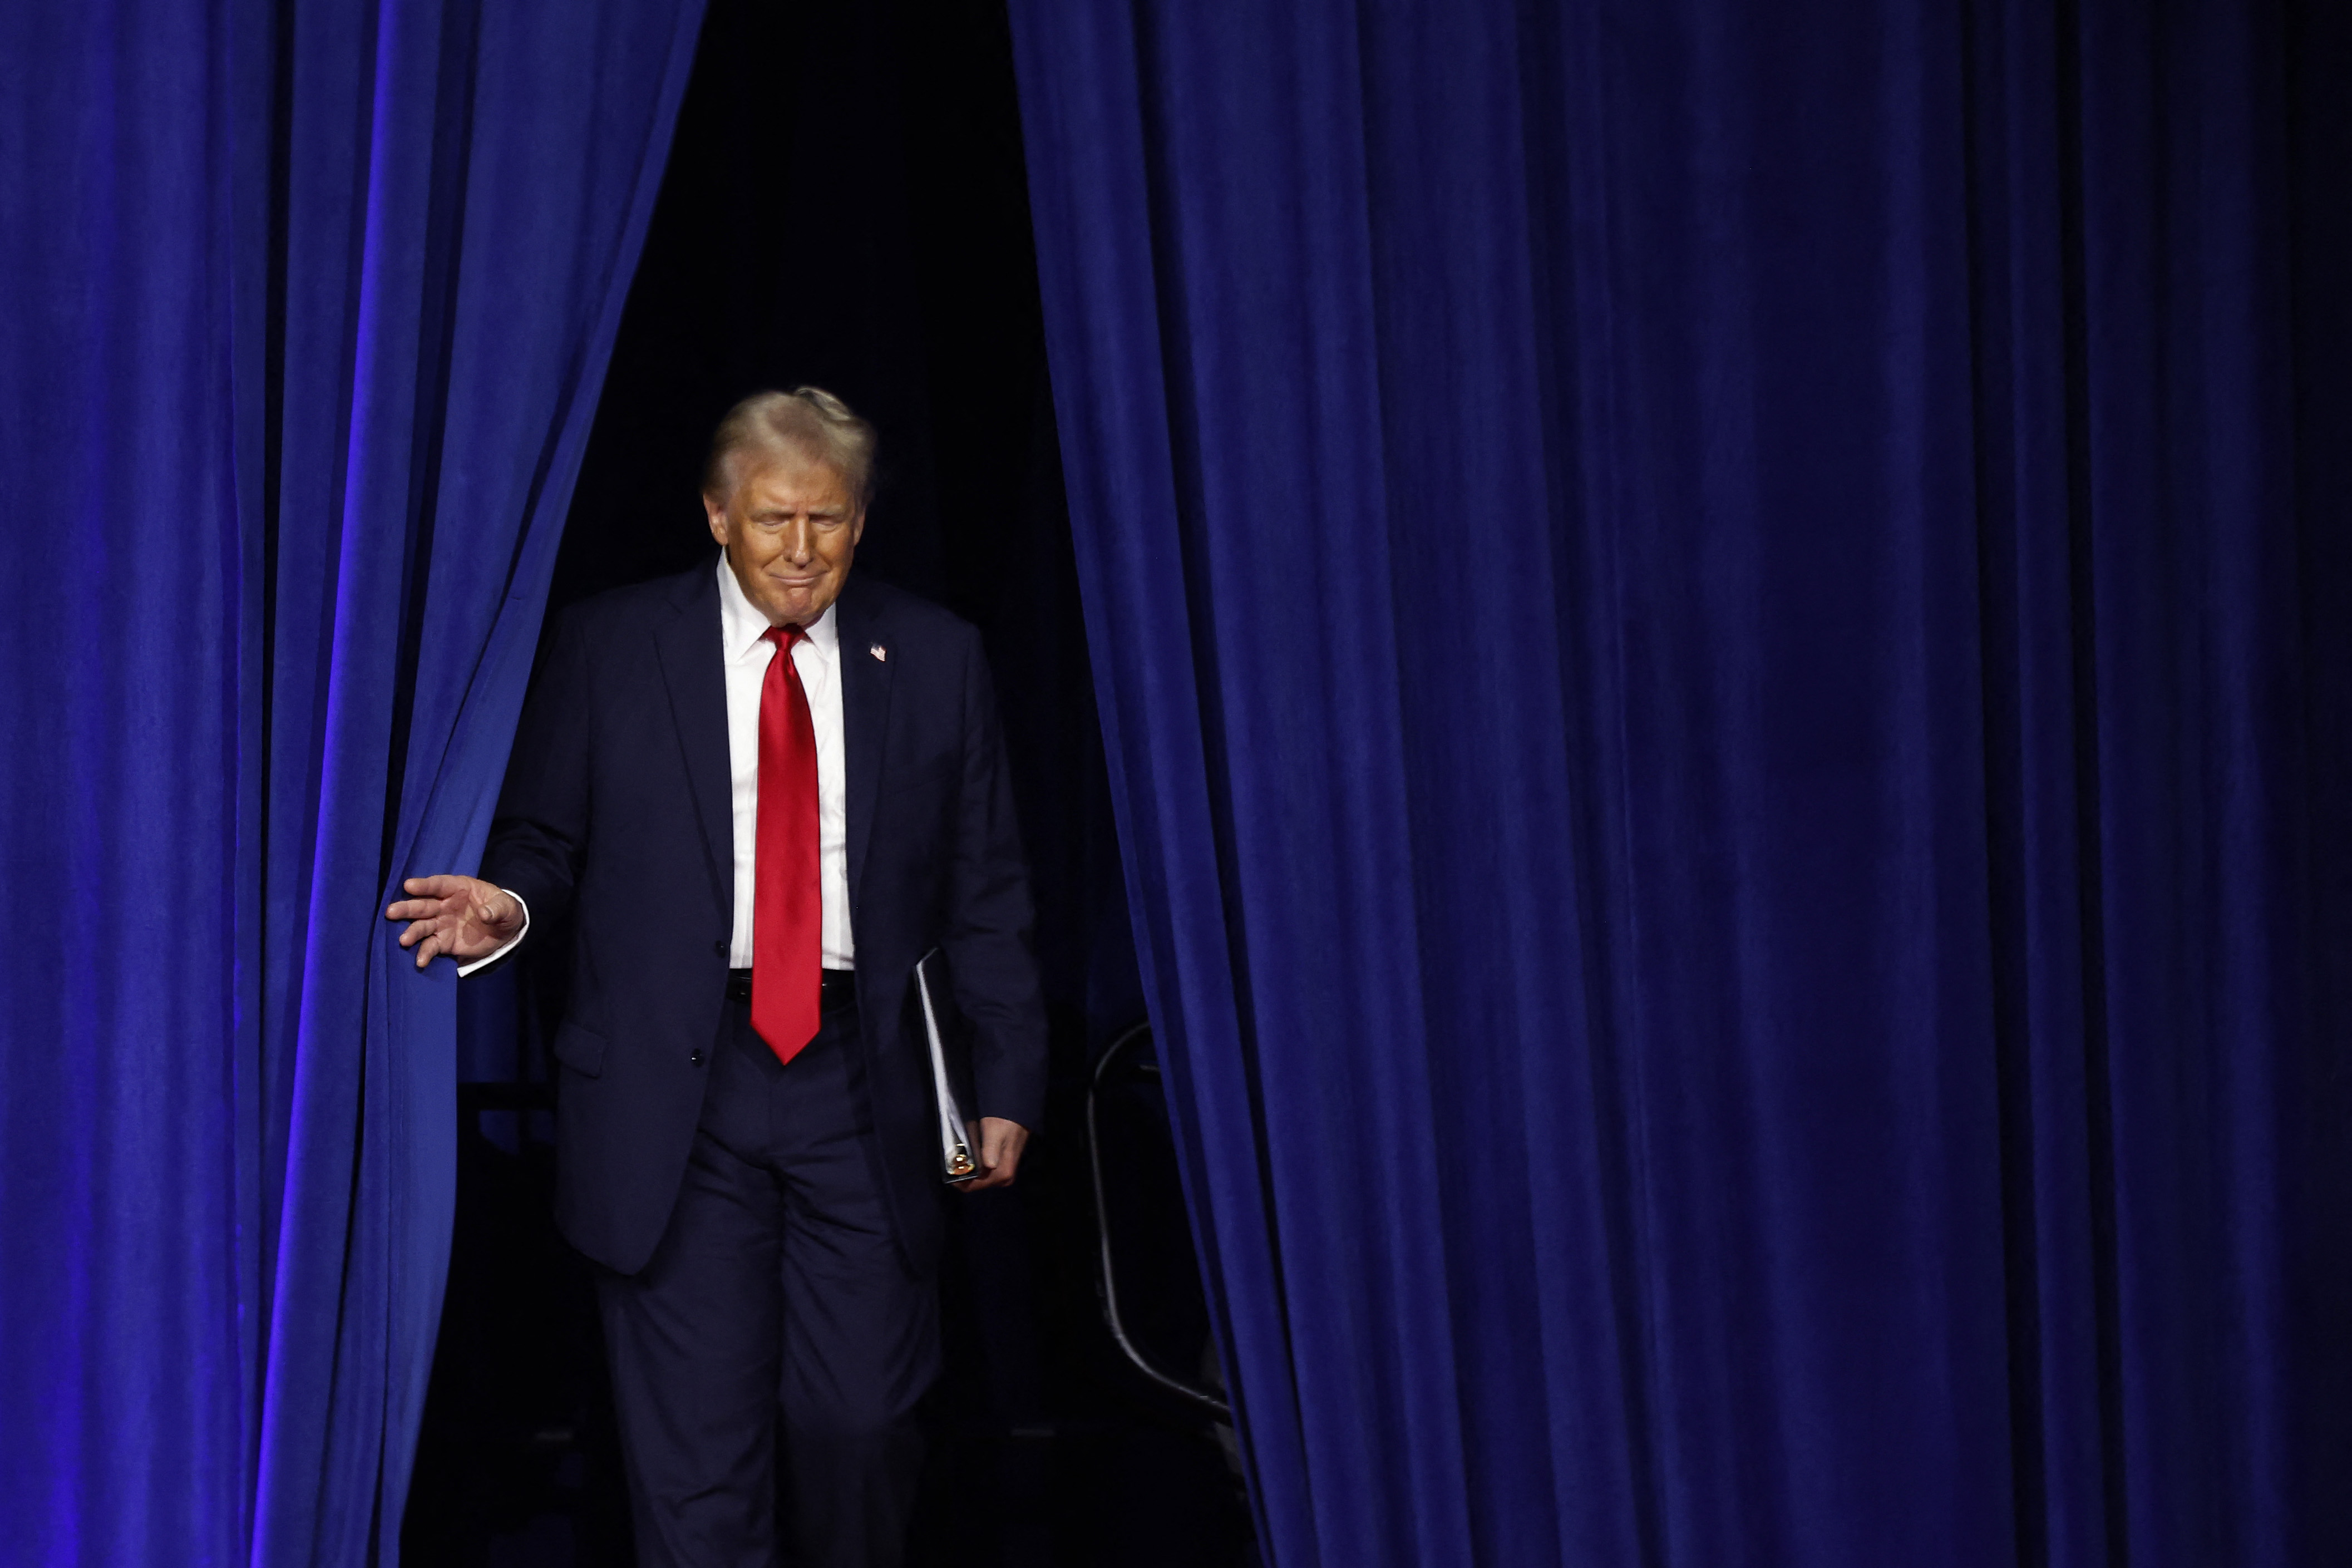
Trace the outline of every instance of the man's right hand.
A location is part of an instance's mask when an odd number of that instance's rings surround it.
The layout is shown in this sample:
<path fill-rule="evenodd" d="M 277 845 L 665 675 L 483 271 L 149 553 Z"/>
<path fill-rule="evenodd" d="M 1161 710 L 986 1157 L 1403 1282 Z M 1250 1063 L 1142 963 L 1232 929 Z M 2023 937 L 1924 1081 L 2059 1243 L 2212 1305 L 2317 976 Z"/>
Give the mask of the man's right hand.
<path fill-rule="evenodd" d="M 434 956 L 446 953 L 461 963 L 490 955 L 522 931 L 525 916 L 520 901 L 488 881 L 458 875 L 441 875 L 404 879 L 403 889 L 410 897 L 387 907 L 386 919 L 411 922 L 398 939 L 402 947 L 417 947 L 416 968 L 425 969 Z"/>

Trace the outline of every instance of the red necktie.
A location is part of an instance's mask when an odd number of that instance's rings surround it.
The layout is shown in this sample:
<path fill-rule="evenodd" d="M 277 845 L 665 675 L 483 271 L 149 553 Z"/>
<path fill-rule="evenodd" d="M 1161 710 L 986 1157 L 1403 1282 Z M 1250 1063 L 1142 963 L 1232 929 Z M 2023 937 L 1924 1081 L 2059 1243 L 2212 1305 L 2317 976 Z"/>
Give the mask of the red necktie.
<path fill-rule="evenodd" d="M 760 710 L 751 1022 L 781 1061 L 788 1063 L 816 1033 L 820 1023 L 821 939 L 818 786 L 815 736 L 810 706 L 791 652 L 807 634 L 795 625 L 772 627 L 764 635 L 777 647 L 763 678 Z"/>

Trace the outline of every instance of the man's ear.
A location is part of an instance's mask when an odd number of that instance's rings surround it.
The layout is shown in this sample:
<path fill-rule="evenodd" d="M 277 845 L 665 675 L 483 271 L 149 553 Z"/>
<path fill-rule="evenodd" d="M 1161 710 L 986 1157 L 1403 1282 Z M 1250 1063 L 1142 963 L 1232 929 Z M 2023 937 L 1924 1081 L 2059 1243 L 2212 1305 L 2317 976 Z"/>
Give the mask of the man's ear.
<path fill-rule="evenodd" d="M 711 535 L 724 548 L 730 542 L 726 502 L 706 494 L 703 499 Z"/>

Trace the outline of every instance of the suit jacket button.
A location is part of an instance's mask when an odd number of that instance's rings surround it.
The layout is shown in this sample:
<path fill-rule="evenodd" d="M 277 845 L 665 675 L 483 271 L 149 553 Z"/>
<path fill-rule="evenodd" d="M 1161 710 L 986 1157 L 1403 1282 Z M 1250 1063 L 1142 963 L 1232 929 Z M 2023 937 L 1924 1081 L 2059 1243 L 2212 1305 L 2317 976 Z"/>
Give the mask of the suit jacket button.
<path fill-rule="evenodd" d="M 729 951 L 729 942 L 723 940 L 714 942 L 713 948 L 715 955 L 722 957 L 728 956 Z"/>
<path fill-rule="evenodd" d="M 690 1065 L 698 1067 L 704 1064 L 705 1053 L 698 1048 L 690 1052 L 688 1058 Z"/>

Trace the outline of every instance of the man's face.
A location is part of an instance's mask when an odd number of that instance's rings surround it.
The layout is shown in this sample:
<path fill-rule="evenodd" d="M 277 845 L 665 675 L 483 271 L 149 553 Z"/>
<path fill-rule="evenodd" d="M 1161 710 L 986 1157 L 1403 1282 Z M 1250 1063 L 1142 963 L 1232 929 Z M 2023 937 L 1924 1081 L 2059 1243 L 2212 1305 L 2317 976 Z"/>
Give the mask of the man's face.
<path fill-rule="evenodd" d="M 744 456 L 732 495 L 723 499 L 704 497 L 709 525 L 745 594 L 772 625 L 811 626 L 835 602 L 845 584 L 864 524 L 864 516 L 845 481 L 831 468 L 788 454 Z"/>

